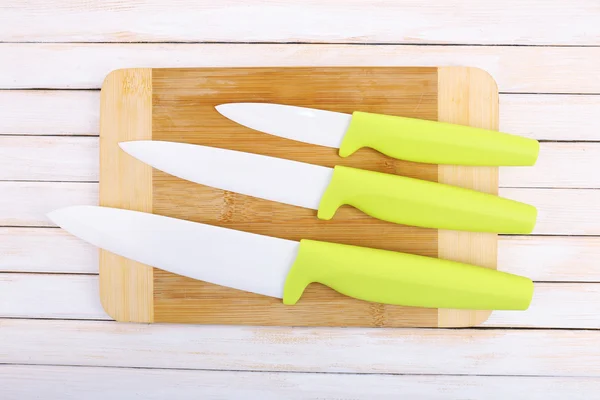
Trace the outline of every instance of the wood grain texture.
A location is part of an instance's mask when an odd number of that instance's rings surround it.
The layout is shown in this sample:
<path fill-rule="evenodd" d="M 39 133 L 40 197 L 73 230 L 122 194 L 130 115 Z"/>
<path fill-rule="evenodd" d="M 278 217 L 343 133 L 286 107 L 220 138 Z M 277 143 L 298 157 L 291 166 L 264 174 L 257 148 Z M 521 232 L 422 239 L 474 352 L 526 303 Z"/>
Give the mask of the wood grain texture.
<path fill-rule="evenodd" d="M 146 67 L 150 68 L 209 67 L 318 66 L 469 66 L 484 69 L 494 77 L 501 92 L 524 93 L 549 93 L 600 94 L 600 80 L 596 79 L 600 68 L 600 47 L 581 48 L 577 47 L 481 46 L 429 46 L 397 45 L 377 46 L 312 44 L 176 44 L 167 43 L 159 44 L 23 44 L 5 43 L 0 45 L 0 54 L 4 62 L 0 64 L 0 88 L 7 89 L 55 88 L 66 89 L 96 89 L 100 87 L 105 76 L 116 68 Z"/>
<path fill-rule="evenodd" d="M 455 376 L 348 374 L 298 373 L 148 369 L 97 367 L 11 365 L 0 365 L 0 385 L 9 399 L 33 399 L 43 392 L 45 400 L 104 400 L 108 398 L 126 398 L 130 400 L 163 400 L 167 390 L 169 397 L 181 400 L 196 400 L 201 392 L 203 400 L 241 399 L 250 400 L 359 400 L 396 400 L 400 392 L 409 399 L 428 400 L 446 400 L 450 399 L 525 400 L 537 399 L 552 400 L 588 400 L 590 394 L 600 390 L 600 378 L 590 377 Z"/>
<path fill-rule="evenodd" d="M 126 2 L 55 0 L 29 0 L 17 3 L 6 1 L 0 19 L 0 41 L 25 42 L 238 42 L 385 43 L 497 44 L 546 45 L 600 45 L 600 11 L 593 0 L 573 0 L 566 6 L 562 0 L 535 0 L 524 3 L 518 0 L 508 0 L 501 3 L 461 0 L 450 5 L 443 0 L 430 0 L 424 8 L 419 0 L 380 0 L 375 4 L 361 0 L 321 2 L 317 0 L 273 1 L 255 0 L 231 0 L 224 2 L 215 2 L 208 0 L 180 0 L 175 3 L 158 0 L 150 0 Z"/>
<path fill-rule="evenodd" d="M 118 141 L 150 139 L 152 135 L 152 71 L 148 69 L 126 69 L 111 72 L 104 81 L 101 92 L 100 147 L 100 172 L 99 205 L 148 212 L 152 212 L 152 168 L 136 160 L 118 149 Z M 153 312 L 153 269 L 149 267 L 101 249 L 100 250 L 99 268 L 100 274 L 100 298 L 105 311 L 114 318 L 120 321 L 153 322 Z"/>
<path fill-rule="evenodd" d="M 3 363 L 163 368 L 253 371 L 324 372 L 373 374 L 482 375 L 600 377 L 600 349 L 592 344 L 598 339 L 598 331 L 580 330 L 465 329 L 385 328 L 380 329 L 325 327 L 252 327 L 181 324 L 135 324 L 106 321 L 80 321 L 0 319 L 0 352 Z"/>
<path fill-rule="evenodd" d="M 492 77 L 483 70 L 473 68 L 446 67 L 438 69 L 438 120 L 445 122 L 473 126 L 486 129 L 498 130 L 498 88 Z M 438 237 L 438 258 L 451 260 L 495 269 L 497 264 L 497 234 L 440 230 Z M 498 167 L 471 167 L 447 165 L 440 165 L 438 169 L 438 182 L 498 195 Z M 438 326 L 471 326 L 480 324 L 490 316 L 491 311 L 481 311 L 440 309 L 438 313 Z"/>
<path fill-rule="evenodd" d="M 0 134 L 25 135 L 98 135 L 99 131 L 100 94 L 99 90 L 0 90 Z M 600 108 L 600 95 L 528 94 L 501 93 L 499 97 L 500 105 L 500 130 L 540 140 L 565 141 L 600 141 L 600 119 L 594 118 Z"/>
<path fill-rule="evenodd" d="M 394 160 L 372 150 L 364 149 L 345 159 L 339 157 L 336 150 L 292 141 L 251 130 L 222 117 L 214 108 L 216 104 L 240 101 L 265 101 L 313 107 L 342 112 L 351 112 L 355 109 L 410 116 L 435 120 L 437 116 L 437 70 L 432 68 L 244 68 L 232 69 L 153 69 L 153 139 L 177 141 L 213 146 L 283 158 L 331 167 L 338 164 L 431 180 L 437 180 L 437 166 Z M 376 220 L 351 207 L 343 207 L 331 222 L 316 219 L 316 211 L 241 195 L 185 181 L 160 172 L 154 172 L 153 211 L 159 214 L 292 240 L 312 239 L 416 253 L 436 257 L 437 253 L 437 231 L 404 226 Z M 162 271 L 155 271 L 155 322 L 171 322 L 272 325 L 381 326 L 433 326 L 437 324 L 435 310 L 393 306 L 354 300 L 322 285 L 312 284 L 294 307 L 285 306 L 279 299 L 244 292 L 178 276 Z"/>

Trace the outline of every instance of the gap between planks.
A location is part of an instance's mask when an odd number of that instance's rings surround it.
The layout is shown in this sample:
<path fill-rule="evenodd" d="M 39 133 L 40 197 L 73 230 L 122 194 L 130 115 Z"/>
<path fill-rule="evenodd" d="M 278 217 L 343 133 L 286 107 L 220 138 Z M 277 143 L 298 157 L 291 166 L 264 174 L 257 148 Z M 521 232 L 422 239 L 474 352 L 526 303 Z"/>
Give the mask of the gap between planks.
<path fill-rule="evenodd" d="M 510 376 L 365 374 L 258 371 L 166 369 L 143 368 L 68 366 L 19 364 L 0 365 L 0 386 L 4 388 L 6 397 L 18 399 L 34 398 L 43 392 L 45 399 L 75 400 L 104 400 L 109 397 L 150 400 L 163 398 L 164 388 L 168 386 L 170 397 L 182 400 L 195 400 L 201 392 L 203 399 L 239 398 L 268 400 L 285 398 L 290 400 L 299 399 L 397 399 L 399 392 L 407 397 L 434 400 L 453 398 L 485 398 L 489 400 L 503 400 L 509 398 L 513 400 L 530 399 L 532 392 L 546 400 L 579 399 L 589 399 L 589 393 L 600 391 L 600 378 L 564 377 L 526 377 Z M 35 376 L 35 385 L 31 384 L 31 376 Z M 62 382 L 58 387 L 55 382 Z"/>
<path fill-rule="evenodd" d="M 485 44 L 587 46 L 600 46 L 599 10 L 588 1 L 582 0 L 571 1 L 568 5 L 559 0 L 523 3 L 516 0 L 495 3 L 466 0 L 453 7 L 442 0 L 432 0 L 425 9 L 419 2 L 385 0 L 377 2 L 377 8 L 366 2 L 332 2 L 324 3 L 314 0 L 305 1 L 267 2 L 256 0 L 237 0 L 221 3 L 187 0 L 179 1 L 175 7 L 166 2 L 136 2 L 118 7 L 100 2 L 88 2 L 83 5 L 64 1 L 50 3 L 38 0 L 4 8 L 0 23 L 0 41 L 25 42 L 41 41 L 48 42 L 282 42 L 290 43 L 307 42 L 358 43 L 362 44 L 389 43 Z M 23 23 L 28 23 L 27 32 L 23 31 Z"/>
<path fill-rule="evenodd" d="M 0 44 L 0 53 L 6 62 L 0 64 L 0 88 L 9 89 L 53 88 L 74 89 L 99 89 L 108 72 L 120 68 L 194 67 L 315 66 L 464 66 L 480 68 L 491 74 L 496 81 L 500 92 L 531 93 L 600 93 L 600 81 L 596 79 L 600 64 L 600 47 L 529 47 L 495 46 L 435 46 L 393 45 L 385 46 L 300 44 L 296 45 L 274 44 L 72 44 L 19 44 Z"/>
<path fill-rule="evenodd" d="M 596 346 L 580 345 L 595 342 L 600 332 L 587 330 L 461 329 L 325 328 L 216 326 L 212 325 L 135 324 L 106 321 L 75 321 L 0 319 L 0 350 L 6 363 L 19 363 L 130 367 L 178 368 L 224 370 L 230 369 L 243 370 L 303 372 L 385 373 L 390 374 L 519 375 L 600 377 L 600 352 Z M 445 362 L 438 362 L 441 353 Z"/>
<path fill-rule="evenodd" d="M 99 128 L 99 106 L 100 94 L 99 90 L 0 90 L 0 135 L 39 135 L 98 136 Z M 557 141 L 600 141 L 600 121 L 596 117 L 600 108 L 600 95 L 580 95 L 500 94 L 500 131 L 511 133 L 540 140 Z"/>

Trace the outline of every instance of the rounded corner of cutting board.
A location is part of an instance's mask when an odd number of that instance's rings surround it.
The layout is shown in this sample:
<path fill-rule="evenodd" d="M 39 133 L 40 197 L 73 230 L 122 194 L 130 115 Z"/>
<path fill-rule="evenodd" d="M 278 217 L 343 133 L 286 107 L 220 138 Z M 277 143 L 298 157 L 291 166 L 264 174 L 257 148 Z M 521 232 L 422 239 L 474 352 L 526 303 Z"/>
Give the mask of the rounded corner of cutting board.
<path fill-rule="evenodd" d="M 498 85 L 496 80 L 491 72 L 480 67 L 466 66 L 445 66 L 443 67 L 438 67 L 438 80 L 442 86 L 447 85 L 447 80 L 464 79 L 465 76 L 468 76 L 468 80 L 473 83 L 476 83 L 483 87 L 487 87 L 492 92 L 499 93 Z"/>
<path fill-rule="evenodd" d="M 105 76 L 100 87 L 100 116 L 105 115 L 108 119 L 117 110 L 121 102 L 115 100 L 122 98 L 136 99 L 136 97 L 143 98 L 147 98 L 147 95 L 152 93 L 152 68 L 121 68 L 112 70 Z M 100 135 L 102 135 L 102 117 L 100 123 Z"/>
<path fill-rule="evenodd" d="M 104 311 L 109 317 L 118 322 L 128 322 L 122 311 L 125 294 L 122 288 L 110 283 L 107 279 L 100 278 L 99 281 L 99 297 L 101 305 Z"/>
<path fill-rule="evenodd" d="M 102 306 L 107 315 L 117 322 L 154 323 L 153 284 L 153 268 L 128 260 L 100 249 L 100 261 L 99 297 Z"/>
<path fill-rule="evenodd" d="M 112 84 L 119 83 L 123 81 L 126 77 L 138 75 L 139 76 L 147 76 L 152 74 L 152 68 L 115 68 L 117 69 L 110 70 L 104 77 L 103 81 L 101 85 L 101 90 L 107 88 Z"/>

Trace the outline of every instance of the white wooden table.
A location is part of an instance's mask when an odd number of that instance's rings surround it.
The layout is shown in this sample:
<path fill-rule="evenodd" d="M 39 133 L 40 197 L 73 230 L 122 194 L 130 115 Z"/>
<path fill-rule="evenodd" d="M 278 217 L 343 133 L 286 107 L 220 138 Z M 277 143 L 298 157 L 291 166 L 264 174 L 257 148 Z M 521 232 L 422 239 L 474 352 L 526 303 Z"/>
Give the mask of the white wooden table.
<path fill-rule="evenodd" d="M 600 391 L 600 90 L 600 4 L 597 0 L 413 1 L 261 1 L 257 0 L 199 1 L 0 0 L 0 399 L 158 399 L 238 398 L 249 399 L 315 398 L 358 399 L 406 398 L 415 399 L 591 399 Z M 99 86 L 109 70 L 125 67 L 212 66 L 262 66 L 267 65 L 463 65 L 485 68 L 496 79 L 500 93 L 500 129 L 542 140 L 540 160 L 534 168 L 501 168 L 501 195 L 537 205 L 541 217 L 533 235 L 500 237 L 499 269 L 528 276 L 536 281 L 534 301 L 527 312 L 497 312 L 481 327 L 474 329 L 353 329 L 121 324 L 110 320 L 98 301 L 97 250 L 52 226 L 44 213 L 59 207 L 74 204 L 97 204 Z"/>

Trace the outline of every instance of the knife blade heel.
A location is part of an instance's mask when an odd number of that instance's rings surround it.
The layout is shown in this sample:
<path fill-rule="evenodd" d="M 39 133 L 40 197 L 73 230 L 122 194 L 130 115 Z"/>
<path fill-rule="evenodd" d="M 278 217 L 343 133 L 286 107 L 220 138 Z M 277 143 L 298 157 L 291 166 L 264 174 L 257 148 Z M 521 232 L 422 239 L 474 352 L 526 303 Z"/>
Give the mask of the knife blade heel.
<path fill-rule="evenodd" d="M 524 203 L 477 191 L 445 184 L 378 172 L 342 166 L 335 166 L 331 181 L 320 200 L 317 217 L 323 220 L 330 220 L 341 205 L 350 205 L 375 218 L 399 224 L 441 229 L 520 234 L 530 233 L 536 224 L 537 211 L 534 206 Z"/>
<path fill-rule="evenodd" d="M 533 282 L 528 278 L 477 266 L 417 255 L 349 245 L 301 239 L 298 255 L 287 276 L 283 291 L 283 303 L 291 306 L 299 300 L 306 287 L 313 282 L 321 283 L 342 294 L 361 300 L 386 304 L 420 307 L 486 310 L 524 310 L 529 307 L 533 293 Z"/>

